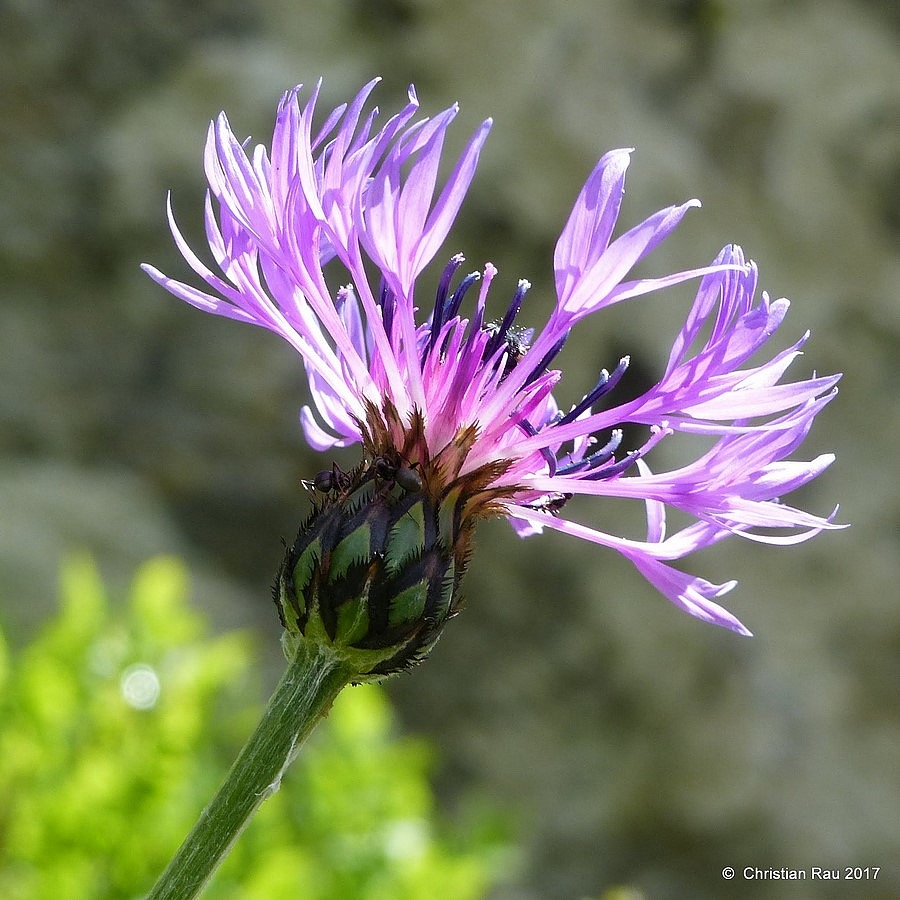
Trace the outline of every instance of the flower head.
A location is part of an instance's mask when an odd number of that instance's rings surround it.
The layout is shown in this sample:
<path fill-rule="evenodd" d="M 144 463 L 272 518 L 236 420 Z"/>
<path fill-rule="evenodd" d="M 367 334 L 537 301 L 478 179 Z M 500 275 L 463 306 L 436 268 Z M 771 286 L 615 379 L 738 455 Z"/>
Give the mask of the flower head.
<path fill-rule="evenodd" d="M 346 483 L 335 467 L 319 486 L 328 497 L 356 495 L 363 487 L 402 505 L 406 494 L 424 497 L 425 517 L 443 537 L 440 577 L 461 578 L 474 525 L 484 515 L 505 515 L 522 537 L 549 527 L 619 551 L 665 596 L 692 615 L 746 634 L 744 626 L 716 602 L 735 582 L 718 585 L 675 569 L 670 563 L 732 534 L 776 545 L 796 543 L 837 525 L 785 504 L 778 498 L 817 476 L 834 458 L 827 454 L 808 462 L 787 460 L 836 391 L 837 375 L 780 383 L 808 336 L 756 364 L 749 363 L 782 325 L 789 303 L 756 294 L 757 267 L 731 244 L 709 264 L 656 278 L 628 278 L 633 268 L 672 232 L 695 200 L 668 207 L 614 238 L 631 151 L 618 149 L 602 156 L 579 195 L 554 251 L 556 306 L 542 329 L 527 329 L 516 322 L 531 285 L 520 280 L 511 300 L 495 307 L 489 295 L 496 268 L 461 275 L 462 255 L 451 256 L 433 289 L 423 287 L 419 275 L 441 250 L 471 182 L 492 121 L 479 126 L 440 188 L 438 176 L 444 139 L 457 107 L 417 120 L 418 99 L 410 87 L 408 105 L 377 129 L 377 110 L 362 114 L 375 80 L 328 115 L 318 131 L 312 127 L 319 85 L 302 106 L 299 87 L 285 94 L 279 106 L 270 151 L 260 145 L 249 152 L 233 133 L 223 112 L 210 126 L 204 158 L 208 183 L 205 230 L 219 276 L 188 248 L 169 207 L 169 224 L 182 255 L 211 290 L 203 291 L 144 266 L 149 275 L 175 295 L 203 310 L 269 328 L 287 340 L 303 358 L 313 402 L 299 416 L 308 441 L 318 451 L 361 443 L 364 462 Z M 627 374 L 629 359 L 624 357 L 567 411 L 558 406 L 553 393 L 564 374 L 552 366 L 574 325 L 604 307 L 690 280 L 699 280 L 697 294 L 658 383 L 634 399 L 615 404 L 615 387 Z M 646 504 L 647 536 L 639 541 L 572 521 L 564 515 L 567 501 L 577 494 L 639 499 Z M 652 471 L 651 450 L 682 433 L 705 435 L 711 445 L 695 461 L 671 471 Z M 665 533 L 668 507 L 687 513 L 691 522 L 672 535 Z M 623 443 L 623 425 L 644 427 L 645 435 L 635 447 Z M 435 637 L 430 632 L 409 651 L 415 656 Z M 456 605 L 441 594 L 442 616 L 453 614 Z M 392 552 L 382 543 L 375 556 Z"/>

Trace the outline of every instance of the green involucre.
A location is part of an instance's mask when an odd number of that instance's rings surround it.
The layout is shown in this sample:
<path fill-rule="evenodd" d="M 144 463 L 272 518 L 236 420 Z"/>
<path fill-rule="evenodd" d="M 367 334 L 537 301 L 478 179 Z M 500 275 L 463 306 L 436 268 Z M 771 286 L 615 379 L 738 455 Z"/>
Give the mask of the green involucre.
<path fill-rule="evenodd" d="M 338 657 L 358 673 L 357 680 L 377 679 L 415 665 L 425 657 L 458 604 L 458 589 L 462 574 L 459 563 L 467 554 L 457 544 L 459 490 L 438 505 L 425 490 L 407 490 L 394 480 L 381 477 L 376 464 L 363 465 L 349 473 L 340 473 L 339 485 L 317 494 L 318 503 L 285 555 L 274 592 L 286 639 L 286 652 L 290 655 L 301 641 L 324 641 Z"/>

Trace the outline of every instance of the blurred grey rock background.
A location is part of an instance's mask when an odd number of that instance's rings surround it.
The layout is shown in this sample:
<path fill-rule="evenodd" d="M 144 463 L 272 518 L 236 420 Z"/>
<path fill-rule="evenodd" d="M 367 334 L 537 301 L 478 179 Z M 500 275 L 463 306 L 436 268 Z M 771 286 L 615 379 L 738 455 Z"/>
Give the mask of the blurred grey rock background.
<path fill-rule="evenodd" d="M 325 75 L 322 110 L 346 98 L 374 73 L 386 77 L 375 102 L 392 111 L 414 80 L 427 114 L 460 100 L 456 148 L 487 114 L 497 122 L 449 252 L 462 248 L 474 268 L 490 258 L 511 290 L 520 274 L 534 283 L 526 313 L 538 323 L 550 308 L 552 246 L 583 180 L 604 149 L 636 145 L 622 224 L 694 195 L 705 201 L 646 265 L 652 274 L 709 261 L 725 241 L 736 241 L 760 262 L 762 286 L 794 300 L 783 343 L 811 328 L 814 336 L 794 371 L 846 372 L 839 398 L 821 415 L 804 453 L 837 452 L 839 460 L 797 500 L 823 514 L 838 500 L 852 529 L 784 550 L 732 542 L 688 563 L 711 579 L 740 578 L 727 603 L 758 636 L 744 641 L 674 611 L 615 555 L 553 534 L 523 544 L 500 522 L 484 527 L 467 587 L 470 602 L 425 667 L 391 684 L 406 727 L 429 733 L 442 746 L 441 795 L 450 811 L 458 794 L 474 787 L 519 816 L 526 849 L 516 880 L 495 894 L 504 900 L 588 897 L 627 882 L 655 899 L 723 897 L 722 867 L 883 866 L 879 880 L 865 885 L 733 881 L 728 897 L 900 897 L 897 830 L 900 819 L 900 629 L 897 472 L 900 237 L 900 14 L 892 0 L 594 2 L 363 0 L 336 2 L 123 0 L 62 4 L 8 0 L 0 15 L 0 617 L 23 641 L 52 604 L 60 554 L 85 547 L 122 583 L 138 560 L 161 550 L 186 554 L 196 576 L 196 598 L 223 627 L 258 627 L 275 673 L 280 665 L 277 626 L 268 591 L 283 537 L 292 536 L 306 507 L 298 482 L 324 466 L 304 445 L 295 414 L 304 400 L 302 370 L 289 348 L 267 333 L 199 314 L 158 290 L 137 269 L 145 259 L 173 274 L 187 274 L 164 226 L 164 195 L 169 188 L 184 231 L 200 246 L 203 143 L 207 121 L 224 107 L 237 131 L 267 142 L 276 101 L 286 87 Z M 624 305 L 592 320 L 566 352 L 563 403 L 579 398 L 598 370 L 629 351 L 638 379 L 659 371 L 691 296 L 688 290 Z"/>

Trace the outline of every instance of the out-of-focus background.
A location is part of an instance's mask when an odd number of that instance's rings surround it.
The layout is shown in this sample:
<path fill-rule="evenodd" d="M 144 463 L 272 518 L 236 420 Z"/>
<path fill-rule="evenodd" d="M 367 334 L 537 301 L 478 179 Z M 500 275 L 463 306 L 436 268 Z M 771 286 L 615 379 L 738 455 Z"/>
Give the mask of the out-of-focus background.
<path fill-rule="evenodd" d="M 403 727 L 440 745 L 437 791 L 446 810 L 474 790 L 517 818 L 524 851 L 516 879 L 493 893 L 500 900 L 592 897 L 625 883 L 653 898 L 900 896 L 900 629 L 897 466 L 900 240 L 900 14 L 891 0 L 596 2 L 357 0 L 343 2 L 116 0 L 64 5 L 22 0 L 0 7 L 0 618 L 16 643 L 29 640 L 54 606 L 59 561 L 70 548 L 89 550 L 111 582 L 124 585 L 139 562 L 160 551 L 186 557 L 196 586 L 193 597 L 220 629 L 257 628 L 273 683 L 281 665 L 277 620 L 268 590 L 285 538 L 293 535 L 307 507 L 298 482 L 326 465 L 304 445 L 296 414 L 305 399 L 302 370 L 294 353 L 269 333 L 200 314 L 161 291 L 138 271 L 149 260 L 170 274 L 187 275 L 164 224 L 164 196 L 170 188 L 183 230 L 200 246 L 203 191 L 201 156 L 207 121 L 224 107 L 236 131 L 266 142 L 281 91 L 325 76 L 321 110 L 345 100 L 375 73 L 384 76 L 375 101 L 388 113 L 404 101 L 407 82 L 415 81 L 426 114 L 460 100 L 455 150 L 486 115 L 496 120 L 470 197 L 445 255 L 462 249 L 474 269 L 490 258 L 510 292 L 521 275 L 534 283 L 524 315 L 539 324 L 550 309 L 552 246 L 583 180 L 606 148 L 636 146 L 622 224 L 694 195 L 704 200 L 642 271 L 656 274 L 705 263 L 728 241 L 738 242 L 760 263 L 762 287 L 794 302 L 778 346 L 814 332 L 793 374 L 845 372 L 839 397 L 822 415 L 803 450 L 806 457 L 834 450 L 838 462 L 797 501 L 823 515 L 837 502 L 853 528 L 786 550 L 732 541 L 689 561 L 693 572 L 742 582 L 726 601 L 757 636 L 744 640 L 676 612 L 615 554 L 553 534 L 520 542 L 502 522 L 483 526 L 467 583 L 468 609 L 451 623 L 428 665 L 387 685 Z M 630 352 L 637 377 L 658 374 L 691 296 L 688 290 L 627 303 L 588 322 L 566 353 L 562 404 L 578 399 L 602 367 Z M 863 884 L 722 882 L 720 871 L 726 867 L 882 866 L 878 881 Z"/>

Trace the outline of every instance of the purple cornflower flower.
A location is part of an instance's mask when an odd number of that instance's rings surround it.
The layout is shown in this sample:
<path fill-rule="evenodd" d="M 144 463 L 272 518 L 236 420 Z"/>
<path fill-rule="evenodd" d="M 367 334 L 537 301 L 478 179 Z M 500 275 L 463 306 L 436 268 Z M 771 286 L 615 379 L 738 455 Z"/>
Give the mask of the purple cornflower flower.
<path fill-rule="evenodd" d="M 457 107 L 414 122 L 419 103 L 411 87 L 407 106 L 375 131 L 376 109 L 362 119 L 363 108 L 376 80 L 331 113 L 314 136 L 312 121 L 319 85 L 301 108 L 298 88 L 287 93 L 279 105 L 271 149 L 244 150 L 223 113 L 210 125 L 204 159 L 209 185 L 205 221 L 210 250 L 224 277 L 214 273 L 188 247 L 169 208 L 169 223 L 181 254 L 214 293 L 207 293 L 146 266 L 144 271 L 173 294 L 202 310 L 269 328 L 285 338 L 303 358 L 314 404 L 300 412 L 308 442 L 318 451 L 362 442 L 366 457 L 439 501 L 452 493 L 458 517 L 504 514 L 523 537 L 549 527 L 619 551 L 670 601 L 699 618 L 749 635 L 738 620 L 714 601 L 736 583 L 715 584 L 673 568 L 670 563 L 732 534 L 771 544 L 796 544 L 836 524 L 780 502 L 781 496 L 813 479 L 833 461 L 829 453 L 806 463 L 786 459 L 804 439 L 816 415 L 835 396 L 838 375 L 779 383 L 809 335 L 756 366 L 745 365 L 781 325 L 790 303 L 756 294 L 757 270 L 737 246 L 727 245 L 710 265 L 656 278 L 625 280 L 632 268 L 671 233 L 696 200 L 665 208 L 613 240 L 631 151 L 617 150 L 603 155 L 579 195 L 554 251 L 557 303 L 546 325 L 535 332 L 514 324 L 530 284 L 522 280 L 502 315 L 488 313 L 488 293 L 497 270 L 492 266 L 457 278 L 464 257 L 452 256 L 439 279 L 429 314 L 417 317 L 417 278 L 442 247 L 472 180 L 491 120 L 478 127 L 435 199 L 442 144 Z M 613 389 L 627 372 L 626 356 L 568 411 L 560 410 L 552 393 L 564 373 L 551 366 L 574 325 L 599 309 L 691 279 L 699 279 L 698 293 L 659 382 L 637 398 L 613 406 Z M 598 495 L 643 500 L 647 511 L 647 538 L 637 541 L 571 521 L 561 514 L 572 495 Z M 665 473 L 650 470 L 649 451 L 681 432 L 709 436 L 712 446 L 692 463 Z M 666 535 L 666 507 L 686 512 L 693 523 Z M 642 446 L 622 445 L 624 424 L 647 427 Z"/>

